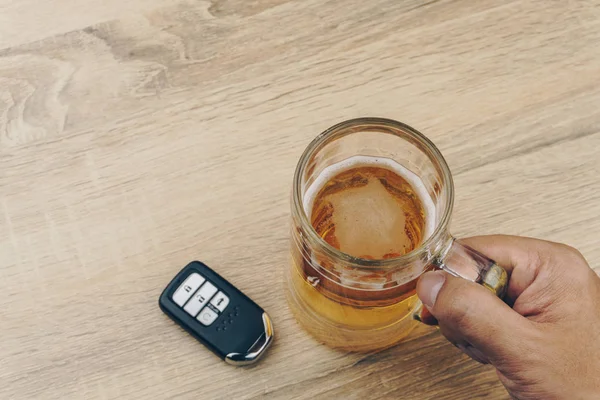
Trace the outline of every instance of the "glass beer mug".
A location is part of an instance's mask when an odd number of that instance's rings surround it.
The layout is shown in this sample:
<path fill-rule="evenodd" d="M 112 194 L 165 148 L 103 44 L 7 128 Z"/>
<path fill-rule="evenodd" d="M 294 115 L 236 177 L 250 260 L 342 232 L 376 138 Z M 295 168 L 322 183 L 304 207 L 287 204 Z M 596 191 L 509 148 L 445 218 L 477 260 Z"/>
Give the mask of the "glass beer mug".
<path fill-rule="evenodd" d="M 445 160 L 432 142 L 411 127 L 396 121 L 377 118 L 360 118 L 339 123 L 321 134 L 307 147 L 298 164 L 294 177 L 292 198 L 291 263 L 285 270 L 288 301 L 295 316 L 302 326 L 318 340 L 326 345 L 352 351 L 369 351 L 390 347 L 405 338 L 417 325 L 423 307 L 416 295 L 416 284 L 420 275 L 431 269 L 439 269 L 483 285 L 500 297 L 504 295 L 508 280 L 506 272 L 493 261 L 472 249 L 458 243 L 448 231 L 454 199 L 452 176 Z M 378 223 L 384 225 L 386 230 L 379 232 Z M 402 209 L 403 215 L 392 214 Z M 395 251 L 384 250 L 396 246 Z"/>

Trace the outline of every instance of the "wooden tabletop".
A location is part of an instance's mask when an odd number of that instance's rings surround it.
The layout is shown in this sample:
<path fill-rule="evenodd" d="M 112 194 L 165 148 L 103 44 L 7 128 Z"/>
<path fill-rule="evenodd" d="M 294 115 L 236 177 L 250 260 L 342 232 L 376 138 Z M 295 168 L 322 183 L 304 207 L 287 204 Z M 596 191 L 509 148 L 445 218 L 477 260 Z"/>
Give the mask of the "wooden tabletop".
<path fill-rule="evenodd" d="M 0 0 L 0 398 L 5 399 L 437 399 L 508 399 L 492 368 L 472 362 L 435 332 L 374 355 L 347 354 L 319 345 L 295 323 L 284 300 L 282 273 L 288 262 L 289 199 L 293 170 L 302 151 L 314 136 L 341 120 L 362 116 L 383 116 L 406 122 L 429 136 L 444 153 L 454 174 L 457 193 L 453 231 L 458 236 L 494 233 L 529 235 L 577 246 L 594 267 L 600 267 L 600 1 L 447 0 L 354 0 L 321 2 L 312 0 L 128 0 Z M 161 291 L 179 269 L 195 258 L 206 262 L 263 306 L 273 318 L 277 337 L 268 355 L 255 367 L 243 369 L 225 365 L 162 314 L 156 304 Z"/>

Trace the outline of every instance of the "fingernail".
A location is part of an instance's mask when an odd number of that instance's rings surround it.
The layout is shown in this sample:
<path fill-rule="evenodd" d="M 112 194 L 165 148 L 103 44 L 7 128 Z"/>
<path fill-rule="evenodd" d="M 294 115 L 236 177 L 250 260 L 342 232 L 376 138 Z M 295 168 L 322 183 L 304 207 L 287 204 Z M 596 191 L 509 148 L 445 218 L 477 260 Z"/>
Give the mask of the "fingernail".
<path fill-rule="evenodd" d="M 417 293 L 424 305 L 431 309 L 434 305 L 439 292 L 444 283 L 446 278 L 446 274 L 442 271 L 426 272 L 420 279 L 417 286 Z"/>
<path fill-rule="evenodd" d="M 457 345 L 457 347 L 471 358 L 476 361 L 482 364 L 488 364 L 489 362 L 483 353 L 482 354 L 479 350 L 474 347 L 470 345 L 466 346 L 462 345 Z"/>

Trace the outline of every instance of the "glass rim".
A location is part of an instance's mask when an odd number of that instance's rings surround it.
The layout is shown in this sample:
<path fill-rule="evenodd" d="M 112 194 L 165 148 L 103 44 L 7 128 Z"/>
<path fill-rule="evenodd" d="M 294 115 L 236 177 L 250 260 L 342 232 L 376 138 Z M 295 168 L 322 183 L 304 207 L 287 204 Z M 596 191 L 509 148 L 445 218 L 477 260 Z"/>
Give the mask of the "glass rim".
<path fill-rule="evenodd" d="M 404 123 L 390 119 L 374 117 L 361 117 L 340 122 L 324 131 L 311 141 L 304 151 L 297 165 L 294 176 L 292 201 L 293 199 L 293 215 L 299 218 L 302 229 L 307 234 L 312 246 L 316 245 L 330 257 L 340 259 L 345 262 L 362 267 L 384 267 L 402 265 L 411 263 L 423 256 L 447 231 L 452 212 L 454 200 L 454 186 L 451 172 L 444 157 L 431 140 L 415 129 Z M 363 126 L 371 128 L 388 128 L 388 133 L 395 134 L 393 130 L 399 130 L 407 134 L 424 146 L 433 158 L 432 162 L 437 163 L 442 171 L 443 189 L 446 193 L 446 202 L 442 216 L 431 235 L 419 246 L 411 251 L 401 256 L 387 259 L 372 260 L 353 256 L 337 249 L 325 241 L 314 229 L 304 208 L 301 190 L 302 175 L 306 168 L 310 159 L 320 150 L 323 145 L 333 139 L 357 132 L 356 128 Z"/>

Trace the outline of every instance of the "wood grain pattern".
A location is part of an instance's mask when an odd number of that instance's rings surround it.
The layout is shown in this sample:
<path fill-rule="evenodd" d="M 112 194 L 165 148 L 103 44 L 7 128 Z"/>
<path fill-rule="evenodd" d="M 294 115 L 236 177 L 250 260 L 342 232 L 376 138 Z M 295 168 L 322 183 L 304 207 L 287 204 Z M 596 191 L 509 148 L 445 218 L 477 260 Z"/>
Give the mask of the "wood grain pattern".
<path fill-rule="evenodd" d="M 457 198 L 453 228 L 458 236 L 498 232 L 534 236 L 568 243 L 579 248 L 595 268 L 600 257 L 600 108 L 600 1 L 403 1 L 229 0 L 202 1 L 156 0 L 143 1 L 53 0 L 43 2 L 0 0 L 0 390 L 0 398 L 177 399 L 197 398 L 290 399 L 336 398 L 353 399 L 507 399 L 494 371 L 465 358 L 436 332 L 372 355 L 344 354 L 318 345 L 296 325 L 285 303 L 280 273 L 288 261 L 288 201 L 294 166 L 303 149 L 315 135 L 340 120 L 365 115 L 390 117 L 411 124 L 428 135 L 442 150 L 455 174 Z M 278 335 L 270 354 L 256 367 L 236 370 L 220 362 L 160 313 L 157 298 L 173 274 L 189 260 L 198 258 L 213 266 L 271 313 Z"/>

